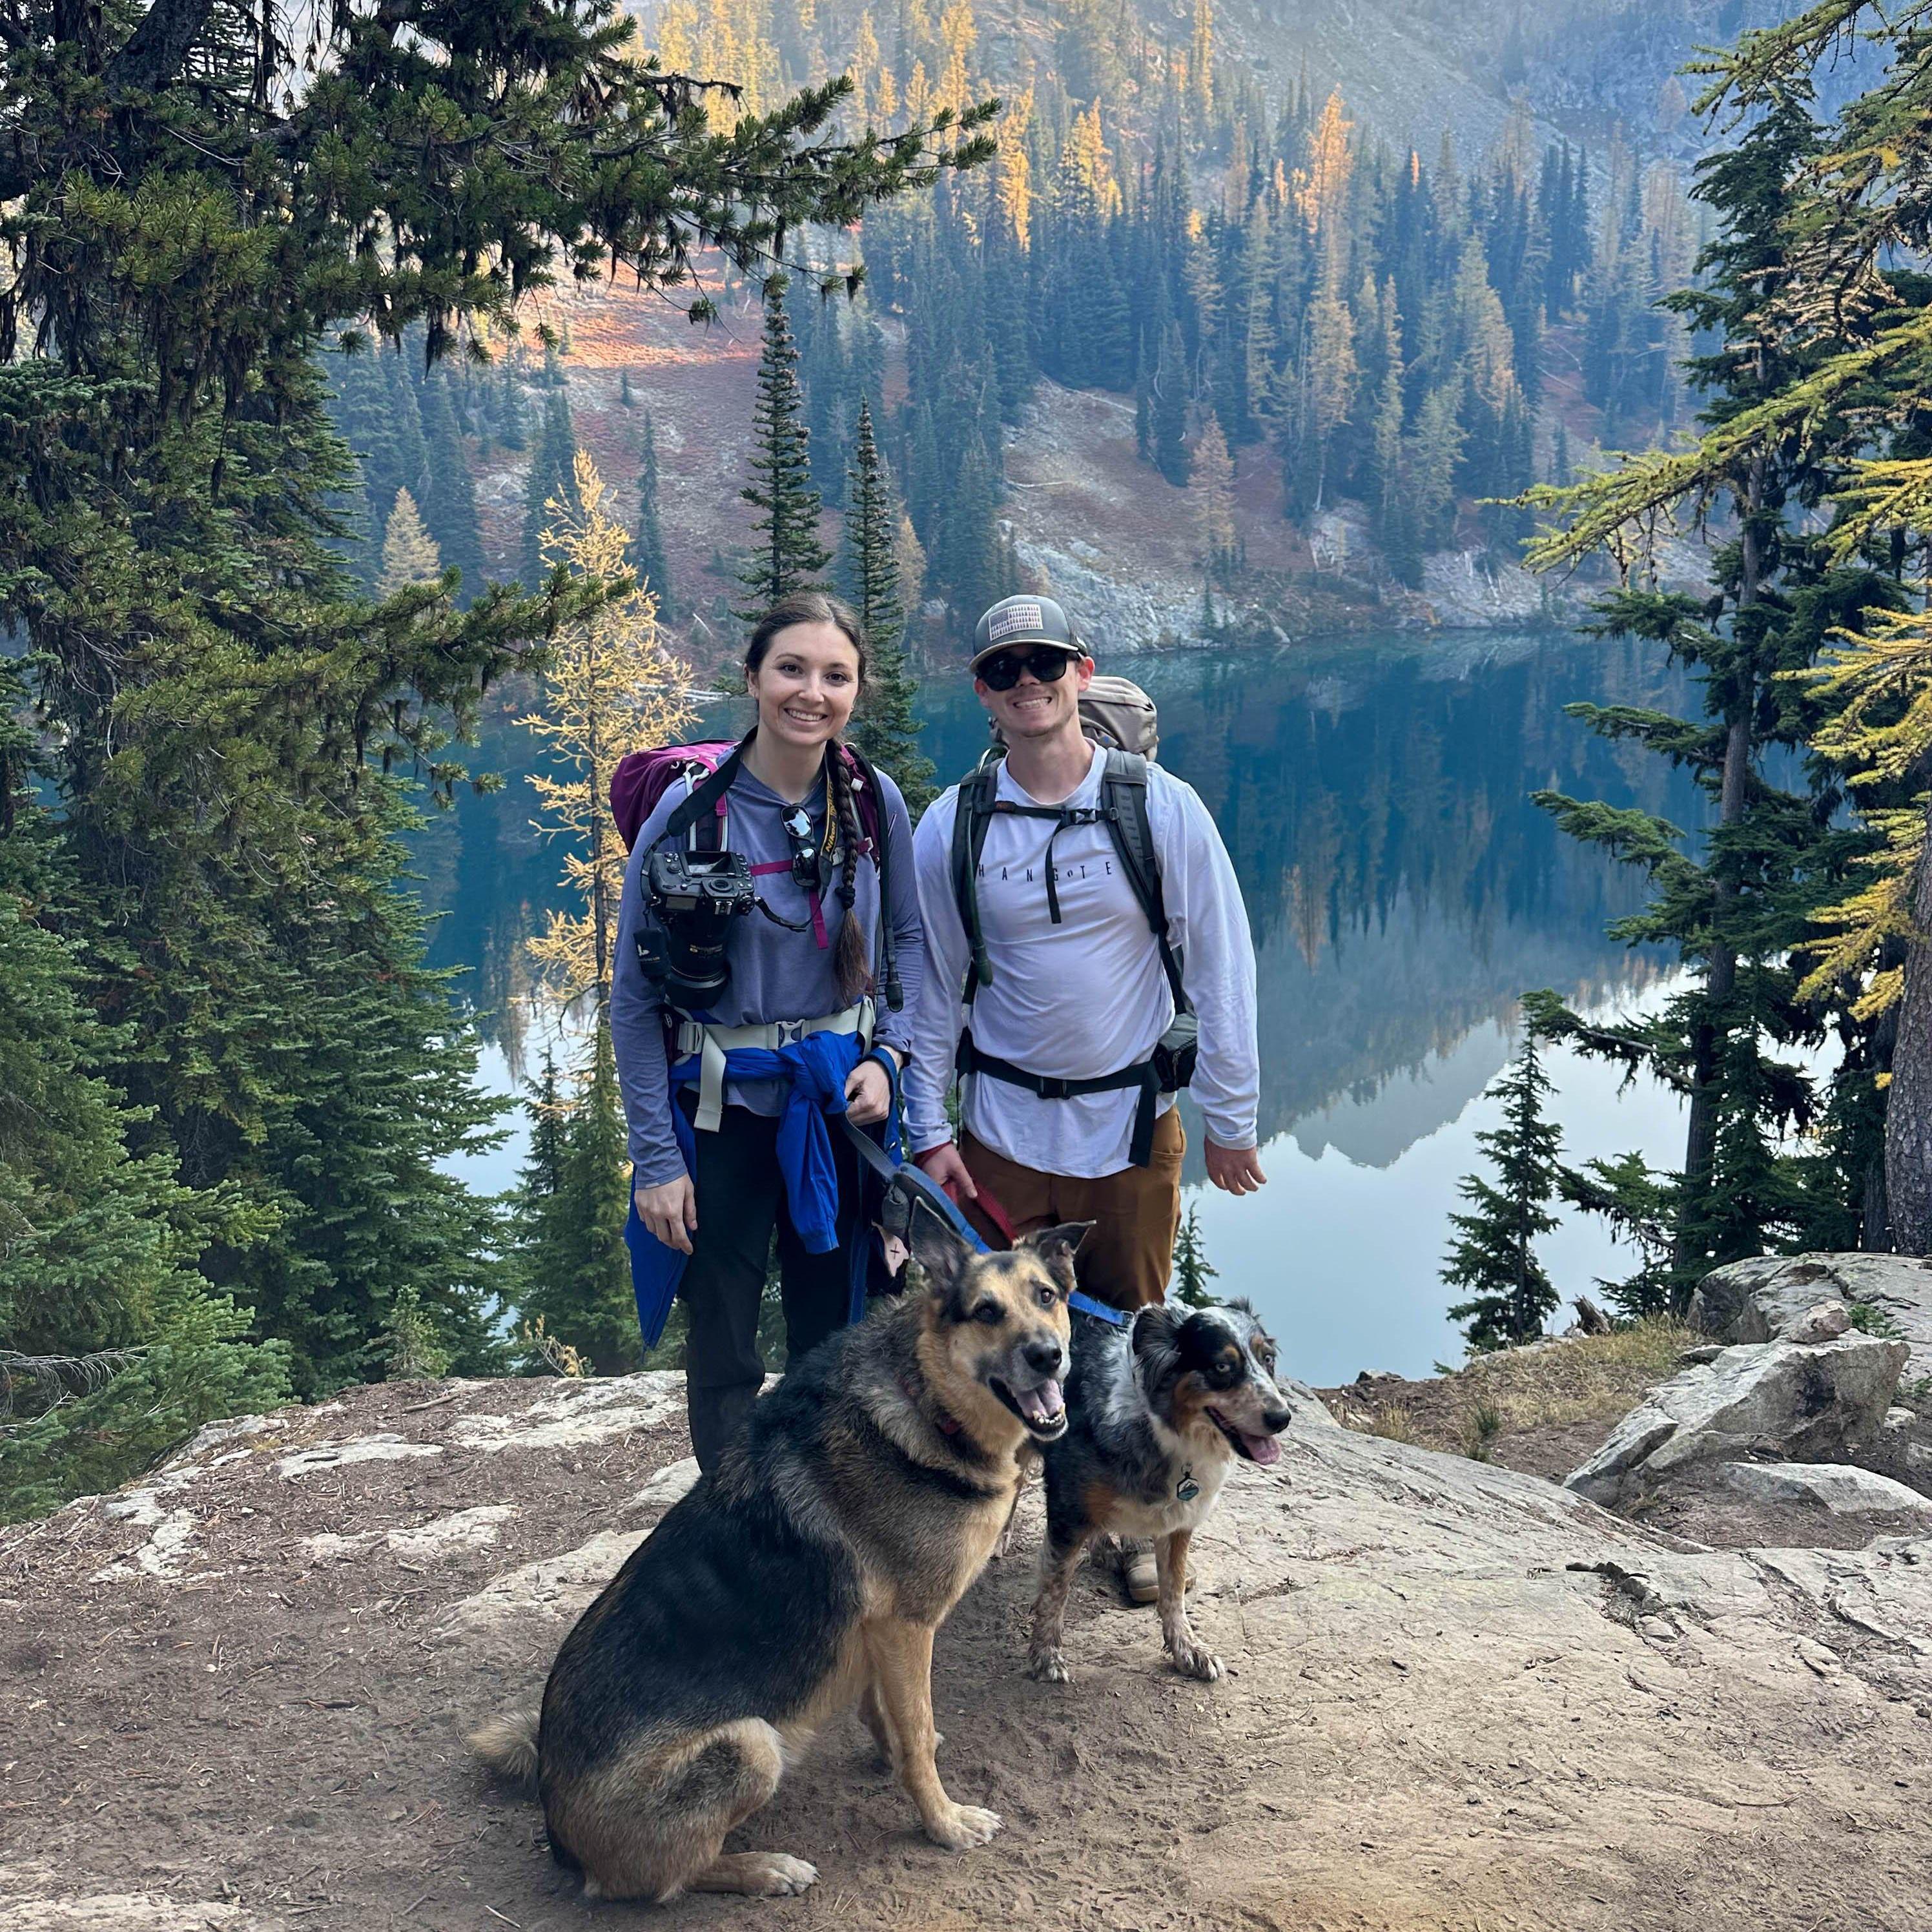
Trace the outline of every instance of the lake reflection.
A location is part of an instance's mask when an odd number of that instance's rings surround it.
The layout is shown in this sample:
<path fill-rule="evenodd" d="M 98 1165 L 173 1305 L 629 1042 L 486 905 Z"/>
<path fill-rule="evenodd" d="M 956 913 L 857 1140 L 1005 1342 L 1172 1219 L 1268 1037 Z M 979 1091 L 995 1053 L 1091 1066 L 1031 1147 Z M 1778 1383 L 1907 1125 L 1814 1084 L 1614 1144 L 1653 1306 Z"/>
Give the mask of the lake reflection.
<path fill-rule="evenodd" d="M 1162 762 L 1200 790 L 1227 838 L 1249 906 L 1259 958 L 1264 1192 L 1234 1202 L 1201 1186 L 1196 1121 L 1188 1174 L 1223 1292 L 1248 1293 L 1277 1328 L 1296 1372 L 1319 1383 L 1346 1379 L 1364 1366 L 1419 1372 L 1460 1352 L 1436 1275 L 1457 1179 L 1478 1157 L 1473 1135 L 1495 1120 L 1481 1090 L 1513 1053 L 1517 995 L 1544 985 L 1597 1010 L 1658 997 L 1654 961 L 1606 940 L 1605 925 L 1638 903 L 1636 882 L 1561 836 L 1527 794 L 1544 786 L 1662 812 L 1682 826 L 1701 822 L 1691 783 L 1634 749 L 1608 745 L 1562 714 L 1568 702 L 1672 703 L 1682 683 L 1640 646 L 1544 636 L 1385 639 L 1264 652 L 1171 653 L 1106 664 L 1139 680 L 1160 705 Z M 507 723 L 490 732 L 477 762 L 506 776 L 502 791 L 463 799 L 418 841 L 424 898 L 439 913 L 433 960 L 472 970 L 468 994 L 484 1013 L 488 1072 L 506 1084 L 527 1050 L 517 1019 L 529 980 L 520 943 L 560 898 L 555 859 L 532 830 L 529 741 Z M 1641 1085 L 1620 1097 L 1606 1071 L 1553 1056 L 1570 1158 L 1640 1147 L 1665 1161 L 1676 1158 L 1676 1102 Z M 964 682 L 934 671 L 926 684 L 928 749 L 944 774 L 956 776 L 984 745 L 983 718 Z M 1620 1264 L 1594 1226 L 1566 1224 L 1545 1256 L 1566 1294 Z M 480 1186 L 507 1185 L 520 1156 L 514 1145 L 466 1170 Z M 737 711 L 720 710 L 710 728 L 742 728 Z"/>

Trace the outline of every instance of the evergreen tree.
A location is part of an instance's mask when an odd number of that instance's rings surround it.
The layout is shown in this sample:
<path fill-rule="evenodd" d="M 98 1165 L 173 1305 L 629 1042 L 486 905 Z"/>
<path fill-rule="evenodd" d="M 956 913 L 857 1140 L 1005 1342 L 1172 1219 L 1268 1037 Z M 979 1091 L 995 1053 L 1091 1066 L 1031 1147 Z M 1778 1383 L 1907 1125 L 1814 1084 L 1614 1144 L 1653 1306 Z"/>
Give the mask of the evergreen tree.
<path fill-rule="evenodd" d="M 1190 1204 L 1177 1235 L 1173 1257 L 1174 1297 L 1183 1306 L 1201 1308 L 1215 1305 L 1214 1298 L 1207 1284 L 1220 1273 L 1208 1260 L 1199 1226 L 1198 1204 Z"/>
<path fill-rule="evenodd" d="M 764 286 L 765 327 L 754 418 L 756 442 L 750 464 L 756 481 L 740 493 L 758 511 L 756 544 L 739 578 L 750 595 L 749 606 L 736 614 L 753 623 L 778 598 L 794 590 L 812 586 L 831 555 L 818 536 L 822 500 L 810 482 L 809 436 L 802 419 L 802 400 L 796 374 L 798 358 L 785 308 L 785 278 L 775 275 Z"/>
<path fill-rule="evenodd" d="M 541 1322 L 545 1334 L 577 1350 L 602 1375 L 629 1373 L 640 1366 L 640 1339 L 624 1232 L 630 1208 L 630 1174 L 624 1118 L 606 1014 L 600 1006 L 576 1094 L 554 1112 L 550 1147 L 554 1162 L 555 1189 L 547 1195 L 525 1190 L 515 1252 L 521 1280 L 518 1312 L 526 1326 Z"/>
<path fill-rule="evenodd" d="M 617 12 L 511 0 L 488 14 L 333 9 L 296 35 L 260 0 L 82 11 L 23 0 L 9 10 L 0 80 L 0 224 L 14 244 L 0 314 L 0 632 L 25 648 L 32 701 L 52 748 L 67 941 L 86 1009 L 112 1018 L 72 1063 L 123 1096 L 133 1156 L 221 1205 L 221 1223 L 179 1250 L 244 1312 L 256 1336 L 286 1340 L 297 1391 L 310 1394 L 385 1366 L 401 1327 L 425 1312 L 458 1362 L 488 1366 L 494 1215 L 444 1171 L 488 1132 L 469 1036 L 444 978 L 423 969 L 423 920 L 398 887 L 404 770 L 446 796 L 461 772 L 438 752 L 474 721 L 481 692 L 606 593 L 573 586 L 541 602 L 488 592 L 466 611 L 435 598 L 368 605 L 332 555 L 354 460 L 328 424 L 316 358 L 375 318 L 390 350 L 372 371 L 386 386 L 406 338 L 428 363 L 512 327 L 517 301 L 593 247 L 650 290 L 688 286 L 694 238 L 742 266 L 814 225 L 846 227 L 938 163 L 930 122 L 884 144 L 826 136 L 850 88 L 836 81 L 716 133 L 685 81 L 638 57 L 634 23 Z M 649 178 L 598 161 L 615 130 L 651 155 Z M 977 113 L 947 166 L 988 158 Z M 406 442 L 416 384 L 404 375 L 393 426 Z M 172 1429 L 188 1412 L 158 1398 L 143 1413 Z M 363 479 L 377 531 L 391 508 Z M 596 113 L 558 112 L 593 92 Z M 232 1382 L 219 1400 L 261 1400 Z"/>
<path fill-rule="evenodd" d="M 1565 830 L 1645 871 L 1654 886 L 1651 904 L 1618 928 L 1628 937 L 1674 945 L 1696 976 L 1654 1019 L 1630 1025 L 1592 1027 L 1545 994 L 1533 1007 L 1540 1030 L 1666 1079 L 1689 1099 L 1684 1168 L 1667 1192 L 1673 1238 L 1668 1290 L 1679 1309 L 1708 1268 L 1767 1248 L 1810 1246 L 1842 1231 L 1868 1191 L 1864 1173 L 1832 1172 L 1829 1150 L 1781 1151 L 1779 1139 L 1828 1112 L 1802 1063 L 1778 1056 L 1815 1043 L 1823 1016 L 1800 999 L 1795 951 L 1848 848 L 1829 824 L 1830 808 L 1772 782 L 1766 752 L 1801 743 L 1808 722 L 1786 694 L 1839 628 L 1899 595 L 1870 570 L 1829 568 L 1824 544 L 1786 514 L 1822 491 L 1832 425 L 1828 413 L 1811 412 L 1804 432 L 1739 452 L 1728 428 L 1809 374 L 1817 352 L 1786 326 L 1774 298 L 1788 274 L 1786 196 L 1819 150 L 1820 132 L 1795 95 L 1763 114 L 1732 149 L 1701 163 L 1696 194 L 1718 211 L 1723 226 L 1700 262 L 1706 281 L 1670 298 L 1712 346 L 1691 364 L 1692 380 L 1707 395 L 1705 439 L 1688 457 L 1652 458 L 1534 500 L 1562 506 L 1568 521 L 1532 554 L 1542 562 L 1605 543 L 1634 580 L 1602 605 L 1603 630 L 1653 640 L 1697 674 L 1702 716 L 1692 719 L 1629 707 L 1570 707 L 1606 737 L 1634 741 L 1691 769 L 1715 806 L 1715 825 L 1702 854 L 1687 855 L 1676 828 L 1642 813 L 1539 794 Z M 1660 506 L 1687 497 L 1727 499 L 1737 534 L 1715 552 L 1718 596 L 1709 600 L 1661 593 L 1647 576 L 1642 546 Z M 1849 1105 L 1851 1080 L 1876 1105 L 1868 1049 L 1852 1027 L 1837 1099 Z M 1854 1132 L 1835 1137 L 1840 1150 L 1872 1139 Z"/>
<path fill-rule="evenodd" d="M 406 489 L 398 491 L 388 519 L 383 542 L 382 572 L 376 586 L 378 596 L 388 598 L 409 588 L 436 583 L 441 576 L 442 565 L 436 546 L 425 529 L 410 493 Z"/>
<path fill-rule="evenodd" d="M 639 504 L 637 526 L 626 560 L 640 579 L 640 585 L 656 596 L 660 613 L 668 615 L 674 608 L 668 566 L 658 508 L 660 479 L 653 416 L 646 410 L 642 431 L 638 486 Z"/>
<path fill-rule="evenodd" d="M 484 572 L 480 526 L 473 482 L 455 406 L 454 386 L 448 374 L 439 368 L 427 376 L 419 392 L 428 467 L 426 494 L 419 505 L 423 521 L 444 566 L 454 566 L 460 573 L 459 598 L 466 606 L 484 589 Z"/>
<path fill-rule="evenodd" d="M 171 1449 L 207 1420 L 286 1399 L 286 1348 L 246 1341 L 247 1316 L 196 1272 L 199 1256 L 215 1241 L 238 1248 L 266 1238 L 274 1222 L 228 1190 L 194 1190 L 181 1184 L 172 1149 L 152 1144 L 149 1120 L 105 1076 L 132 1043 L 86 1002 L 87 975 L 80 950 L 40 922 L 71 916 L 72 878 L 64 869 L 55 829 L 29 789 L 37 769 L 32 735 L 16 718 L 22 694 L 17 668 L 0 663 L 0 1522 L 45 1512 L 76 1494 L 113 1487 Z"/>
<path fill-rule="evenodd" d="M 543 537 L 558 514 L 552 504 L 574 505 L 575 436 L 567 393 L 560 388 L 547 391 L 544 398 L 541 429 L 526 482 L 521 578 L 526 589 L 533 590 L 542 586 L 548 573 Z"/>
<path fill-rule="evenodd" d="M 1163 476 L 1177 488 L 1187 485 L 1191 462 L 1185 440 L 1188 400 L 1184 348 L 1178 324 L 1170 324 L 1163 342 L 1155 381 L 1153 410 L 1153 442 L 1154 463 Z"/>
<path fill-rule="evenodd" d="M 868 402 L 860 401 L 845 516 L 842 590 L 859 616 L 868 644 L 867 682 L 853 722 L 850 736 L 860 752 L 898 782 L 915 821 L 934 795 L 934 766 L 919 748 L 922 724 L 916 710 L 917 686 L 903 646 L 904 619 L 896 548 L 899 516 L 884 460 L 878 448 Z"/>
<path fill-rule="evenodd" d="M 1549 1205 L 1561 1192 L 1560 1130 L 1543 1111 L 1551 1085 L 1542 1070 L 1533 1034 L 1516 1065 L 1490 1090 L 1504 1106 L 1503 1126 L 1477 1134 L 1478 1144 L 1494 1166 L 1494 1180 L 1474 1174 L 1462 1179 L 1458 1190 L 1472 1210 L 1450 1215 L 1457 1237 L 1444 1261 L 1442 1278 L 1468 1297 L 1449 1309 L 1450 1319 L 1463 1322 L 1469 1347 L 1476 1352 L 1517 1345 L 1539 1338 L 1560 1298 L 1536 1256 L 1535 1243 L 1559 1225 Z"/>
<path fill-rule="evenodd" d="M 630 368 L 627 366 L 621 370 L 619 393 L 620 406 L 628 410 L 634 406 L 635 400 L 632 388 Z"/>
<path fill-rule="evenodd" d="M 505 448 L 519 452 L 526 446 L 528 435 L 528 414 L 523 384 L 516 370 L 506 363 L 502 372 L 496 428 L 496 439 Z"/>

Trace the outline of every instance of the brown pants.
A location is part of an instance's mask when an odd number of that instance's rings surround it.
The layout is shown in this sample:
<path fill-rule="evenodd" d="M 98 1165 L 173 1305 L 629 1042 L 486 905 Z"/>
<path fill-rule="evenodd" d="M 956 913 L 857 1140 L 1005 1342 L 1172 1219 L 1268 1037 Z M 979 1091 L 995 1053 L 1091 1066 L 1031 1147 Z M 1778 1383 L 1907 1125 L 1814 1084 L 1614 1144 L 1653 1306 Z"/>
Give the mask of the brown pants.
<path fill-rule="evenodd" d="M 1036 1173 L 992 1150 L 968 1132 L 962 1133 L 959 1151 L 976 1186 L 994 1196 L 1017 1236 L 1066 1222 L 1094 1222 L 1076 1258 L 1081 1287 L 1096 1299 L 1128 1311 L 1165 1299 L 1180 1221 L 1180 1180 L 1186 1141 L 1178 1109 L 1170 1108 L 1156 1124 L 1150 1166 L 1127 1168 L 1098 1179 Z M 968 1202 L 963 1211 L 982 1236 L 995 1246 L 1004 1244 L 1004 1234 L 976 1203 Z"/>

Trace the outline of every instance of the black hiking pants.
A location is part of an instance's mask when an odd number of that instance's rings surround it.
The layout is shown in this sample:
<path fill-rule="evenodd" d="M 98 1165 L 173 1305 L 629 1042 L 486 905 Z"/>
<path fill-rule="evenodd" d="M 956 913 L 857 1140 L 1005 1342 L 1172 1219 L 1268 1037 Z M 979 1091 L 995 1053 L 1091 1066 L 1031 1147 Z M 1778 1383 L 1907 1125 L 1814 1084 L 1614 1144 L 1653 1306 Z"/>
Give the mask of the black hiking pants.
<path fill-rule="evenodd" d="M 844 1324 L 849 1301 L 852 1242 L 857 1230 L 856 1156 L 838 1131 L 832 1138 L 840 1186 L 839 1244 L 826 1255 L 808 1254 L 791 1223 L 776 1146 L 778 1120 L 728 1104 L 716 1132 L 697 1132 L 694 1179 L 698 1225 L 679 1292 L 688 1310 L 687 1397 L 692 1448 L 701 1469 L 709 1472 L 743 1424 L 767 1370 L 758 1338 L 760 1311 L 776 1230 L 788 1361 L 800 1358 Z"/>

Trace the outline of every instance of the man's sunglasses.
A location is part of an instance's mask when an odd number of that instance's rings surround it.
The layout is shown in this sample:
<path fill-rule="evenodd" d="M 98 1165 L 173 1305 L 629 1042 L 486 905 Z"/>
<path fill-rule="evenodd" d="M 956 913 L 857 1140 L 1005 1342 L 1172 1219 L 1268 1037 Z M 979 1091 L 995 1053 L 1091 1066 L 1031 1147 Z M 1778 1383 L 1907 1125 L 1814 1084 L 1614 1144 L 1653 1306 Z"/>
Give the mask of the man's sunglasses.
<path fill-rule="evenodd" d="M 1036 680 L 1043 684 L 1059 681 L 1076 660 L 1074 654 L 1059 650 L 1051 649 L 1021 654 L 1003 651 L 982 662 L 975 674 L 992 690 L 1004 693 L 1015 688 L 1022 675 L 1030 670 Z"/>

